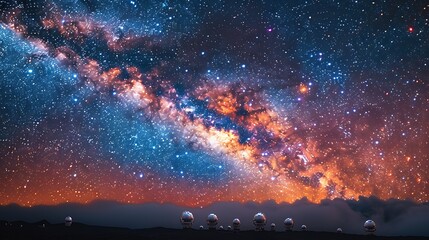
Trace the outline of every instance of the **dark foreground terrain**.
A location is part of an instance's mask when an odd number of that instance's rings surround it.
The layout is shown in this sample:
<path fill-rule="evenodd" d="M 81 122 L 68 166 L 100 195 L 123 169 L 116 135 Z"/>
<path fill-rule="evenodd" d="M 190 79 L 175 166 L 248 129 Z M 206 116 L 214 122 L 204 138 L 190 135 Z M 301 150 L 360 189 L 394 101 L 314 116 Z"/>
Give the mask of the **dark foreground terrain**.
<path fill-rule="evenodd" d="M 424 237 L 388 237 L 344 234 L 323 232 L 315 232 L 309 231 L 305 232 L 299 231 L 287 232 L 281 231 L 273 232 L 267 231 L 263 232 L 247 231 L 236 232 L 228 231 L 189 230 L 159 228 L 143 229 L 134 229 L 93 226 L 75 223 L 70 227 L 65 227 L 64 224 L 51 224 L 46 221 L 42 221 L 37 223 L 13 222 L 0 221 L 0 240 L 24 239 L 39 240 L 45 239 L 48 240 L 70 240 L 74 239 L 81 240 L 87 240 L 104 239 L 102 240 L 116 239 L 120 240 L 137 239 L 141 240 L 146 239 L 156 239 L 160 240 L 173 239 L 199 239 L 203 240 L 216 239 L 247 239 L 269 240 L 273 239 L 302 240 L 310 239 L 315 240 L 321 239 L 338 240 L 354 239 L 373 240 L 384 239 L 395 240 L 418 239 L 429 239 Z"/>

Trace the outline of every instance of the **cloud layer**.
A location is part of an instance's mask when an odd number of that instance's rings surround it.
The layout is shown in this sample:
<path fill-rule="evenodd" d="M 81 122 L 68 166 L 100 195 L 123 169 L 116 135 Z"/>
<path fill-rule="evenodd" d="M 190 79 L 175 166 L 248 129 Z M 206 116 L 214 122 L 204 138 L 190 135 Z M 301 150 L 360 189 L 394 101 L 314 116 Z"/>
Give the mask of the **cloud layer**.
<path fill-rule="evenodd" d="M 284 231 L 283 224 L 284 218 L 291 217 L 295 220 L 295 229 L 298 230 L 302 224 L 306 224 L 310 231 L 334 231 L 340 226 L 345 233 L 363 234 L 363 222 L 368 219 L 373 219 L 377 225 L 377 235 L 402 236 L 429 236 L 427 225 L 429 221 L 429 204 L 419 204 L 409 201 L 392 200 L 384 201 L 372 197 L 368 198 L 361 197 L 357 200 L 343 200 L 339 199 L 322 201 L 321 204 L 314 204 L 304 199 L 297 201 L 292 204 L 277 204 L 271 200 L 261 203 L 247 202 L 249 203 L 222 202 L 199 208 L 186 208 L 170 204 L 149 203 L 136 205 L 122 204 L 111 202 L 94 202 L 88 205 L 70 204 L 63 204 L 56 206 L 37 206 L 29 208 L 12 205 L 0 207 L 0 218 L 8 221 L 19 220 L 34 222 L 45 219 L 52 223 L 61 223 L 66 215 L 71 215 L 74 221 L 92 225 L 110 226 L 136 228 L 164 227 L 169 228 L 180 228 L 179 217 L 182 211 L 187 210 L 191 211 L 195 216 L 194 228 L 204 224 L 208 213 L 215 213 L 220 219 L 219 225 L 227 226 L 232 224 L 232 220 L 236 217 L 240 218 L 244 230 L 253 228 L 252 221 L 253 215 L 260 211 L 266 214 L 267 224 L 276 223 L 278 231 Z"/>

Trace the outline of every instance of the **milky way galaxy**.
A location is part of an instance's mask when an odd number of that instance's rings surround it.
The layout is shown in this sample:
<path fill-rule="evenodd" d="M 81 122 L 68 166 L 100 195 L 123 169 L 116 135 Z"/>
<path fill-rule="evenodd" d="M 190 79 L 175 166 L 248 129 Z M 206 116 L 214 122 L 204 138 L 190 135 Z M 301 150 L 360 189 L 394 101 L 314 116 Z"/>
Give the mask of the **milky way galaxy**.
<path fill-rule="evenodd" d="M 421 1 L 256 1 L 212 1 L 29 0 L 25 1 L 0 1 L 0 127 L 0 183 L 0 205 L 15 203 L 26 206 L 71 202 L 86 203 L 96 200 L 111 200 L 125 203 L 168 202 L 185 206 L 203 206 L 220 201 L 261 201 L 291 202 L 303 198 L 313 202 L 334 198 L 355 199 L 361 196 L 375 196 L 381 199 L 410 199 L 417 202 L 429 202 L 429 5 Z"/>

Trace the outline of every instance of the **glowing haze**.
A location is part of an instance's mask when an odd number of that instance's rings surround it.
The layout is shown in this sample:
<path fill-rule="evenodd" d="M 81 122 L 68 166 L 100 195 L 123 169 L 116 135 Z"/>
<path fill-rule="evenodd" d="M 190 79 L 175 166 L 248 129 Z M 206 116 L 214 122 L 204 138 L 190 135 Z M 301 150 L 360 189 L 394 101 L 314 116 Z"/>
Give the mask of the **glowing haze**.
<path fill-rule="evenodd" d="M 228 1 L 163 2 L 81 1 L 71 4 L 66 1 L 28 1 L 24 5 L 14 1 L 1 4 L 0 48 L 1 62 L 1 132 L 0 205 L 15 203 L 26 206 L 71 202 L 86 203 L 96 200 L 112 200 L 126 203 L 167 202 L 187 206 L 203 206 L 220 201 L 260 201 L 293 202 L 304 197 L 313 202 L 334 198 L 355 199 L 361 196 L 375 196 L 382 199 L 396 198 L 428 202 L 429 98 L 428 6 L 420 3 L 353 3 L 331 2 L 327 3 L 294 1 L 282 4 L 275 1 L 235 3 Z M 394 11 L 403 11 L 406 21 L 397 17 Z"/>

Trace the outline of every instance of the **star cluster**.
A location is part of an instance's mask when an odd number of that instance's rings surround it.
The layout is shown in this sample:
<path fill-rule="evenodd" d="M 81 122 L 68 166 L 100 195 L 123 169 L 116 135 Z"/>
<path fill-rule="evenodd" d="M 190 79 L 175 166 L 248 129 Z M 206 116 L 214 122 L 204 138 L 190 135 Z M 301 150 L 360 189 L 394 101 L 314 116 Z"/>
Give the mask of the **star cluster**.
<path fill-rule="evenodd" d="M 0 1 L 0 91 L 1 95 L 0 170 L 0 204 L 16 203 L 27 206 L 71 202 L 86 203 L 101 199 L 128 203 L 167 202 L 190 206 L 202 206 L 219 201 L 262 201 L 291 202 L 304 197 L 313 202 L 335 198 L 354 199 L 360 196 L 376 196 L 382 199 L 411 199 L 418 202 L 428 202 L 429 147 L 429 6 L 422 1 L 264 1 L 102 1 L 30 0 L 26 1 Z"/>

